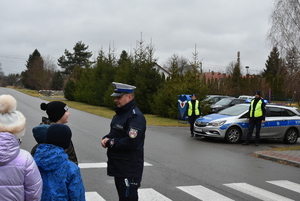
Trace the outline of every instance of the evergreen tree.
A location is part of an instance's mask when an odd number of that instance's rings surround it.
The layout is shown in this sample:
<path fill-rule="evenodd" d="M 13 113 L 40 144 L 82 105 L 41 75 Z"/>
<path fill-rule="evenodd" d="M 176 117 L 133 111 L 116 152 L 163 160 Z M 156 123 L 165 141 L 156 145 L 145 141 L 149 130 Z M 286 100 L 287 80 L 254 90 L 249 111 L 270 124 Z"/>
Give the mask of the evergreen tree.
<path fill-rule="evenodd" d="M 74 52 L 72 53 L 71 53 L 67 50 L 66 49 L 64 55 L 62 55 L 58 60 L 58 64 L 63 70 L 64 68 L 64 74 L 69 75 L 71 74 L 73 70 L 76 65 L 82 68 L 87 67 L 85 68 L 91 67 L 89 66 L 93 63 L 89 60 L 91 58 L 92 54 L 92 52 L 87 51 L 89 46 L 86 46 L 82 41 L 78 41 L 73 48 Z"/>
<path fill-rule="evenodd" d="M 134 73 L 135 75 L 135 70 L 133 64 L 132 57 L 131 59 L 125 50 L 123 50 L 118 61 L 117 60 L 118 66 L 116 69 L 116 73 L 114 77 L 114 81 L 117 82 L 125 83 L 133 85 L 134 83 L 135 85 L 135 78 Z"/>
<path fill-rule="evenodd" d="M 196 65 L 192 68 L 187 69 L 188 64 L 182 56 L 181 58 L 176 55 L 172 55 L 172 57 L 168 61 L 165 67 L 171 72 L 170 78 L 164 82 L 153 97 L 153 104 L 151 104 L 152 110 L 154 114 L 164 117 L 170 118 L 174 118 L 174 119 L 178 118 L 178 96 L 182 94 L 196 94 L 199 100 L 203 100 L 208 93 L 208 86 L 205 82 L 205 77 L 201 76 L 201 72 L 198 70 L 198 66 Z"/>
<path fill-rule="evenodd" d="M 151 109 L 151 105 L 153 102 L 153 96 L 161 86 L 162 82 L 162 77 L 159 73 L 157 69 L 153 68 L 156 64 L 157 60 L 154 56 L 154 49 L 152 44 L 144 46 L 144 42 L 142 39 L 137 43 L 137 47 L 134 51 L 134 55 L 133 64 L 134 74 L 131 76 L 134 77 L 133 81 L 133 85 L 137 87 L 135 94 L 137 98 L 136 101 L 137 105 L 142 112 L 148 114 L 152 113 Z M 132 83 L 127 83 L 130 84 Z"/>
<path fill-rule="evenodd" d="M 53 76 L 52 82 L 51 85 L 51 89 L 54 90 L 63 90 L 64 80 L 62 73 L 60 71 L 56 71 Z"/>
<path fill-rule="evenodd" d="M 45 78 L 44 75 L 44 70 L 43 68 L 44 62 L 41 56 L 41 55 L 37 49 L 35 49 L 33 53 L 29 55 L 26 65 L 27 70 L 26 70 L 21 73 L 22 77 L 22 84 L 23 84 L 25 88 L 38 90 L 43 88 L 42 84 L 44 81 L 45 80 L 40 80 Z"/>
<path fill-rule="evenodd" d="M 235 94 L 242 94 L 243 90 L 242 85 L 242 77 L 240 63 L 238 62 L 236 62 L 234 66 L 233 72 L 231 76 L 231 86 Z"/>
<path fill-rule="evenodd" d="M 93 77 L 94 83 L 92 89 L 94 93 L 93 97 L 95 98 L 97 102 L 93 104 L 102 105 L 103 107 L 105 98 L 111 99 L 110 100 L 110 105 L 114 103 L 113 102 L 111 96 L 110 96 L 113 90 L 111 90 L 110 89 L 108 98 L 106 92 L 108 88 L 112 87 L 112 83 L 114 80 L 115 82 L 114 77 L 116 73 L 116 62 L 115 57 L 113 53 L 111 53 L 107 56 L 104 56 L 104 54 L 102 51 L 102 56 L 99 56 L 94 70 Z"/>
<path fill-rule="evenodd" d="M 74 85 L 75 90 L 73 90 L 73 96 L 76 101 L 84 102 L 93 105 L 103 106 L 104 104 L 105 92 L 107 91 L 108 87 L 112 85 L 111 83 L 115 74 L 115 67 L 114 65 L 116 62 L 113 55 L 106 56 L 103 51 L 100 51 L 97 59 L 97 63 L 91 68 L 86 68 L 84 69 L 77 66 L 74 69 L 71 77 L 73 81 L 75 86 Z M 110 102 L 112 102 L 111 97 L 110 98 Z"/>
<path fill-rule="evenodd" d="M 263 71 L 262 75 L 265 79 L 271 91 L 273 100 L 278 99 L 283 93 L 283 84 L 285 72 L 285 68 L 283 60 L 280 57 L 277 47 L 274 47 L 270 53 L 267 60 L 265 66 L 267 67 Z"/>
<path fill-rule="evenodd" d="M 270 53 L 269 57 L 268 55 L 268 60 L 267 60 L 265 65 L 266 69 L 263 69 L 262 77 L 267 77 L 268 74 L 272 75 L 272 77 L 275 77 L 280 71 L 282 63 L 282 61 L 279 55 L 279 51 L 278 51 L 277 47 L 274 47 Z"/>
<path fill-rule="evenodd" d="M 75 84 L 73 80 L 71 79 L 69 79 L 66 84 L 65 88 L 64 89 L 64 96 L 67 100 L 72 101 L 76 100 L 74 98 L 74 93 L 72 92 L 74 92 L 76 88 L 75 89 Z"/>

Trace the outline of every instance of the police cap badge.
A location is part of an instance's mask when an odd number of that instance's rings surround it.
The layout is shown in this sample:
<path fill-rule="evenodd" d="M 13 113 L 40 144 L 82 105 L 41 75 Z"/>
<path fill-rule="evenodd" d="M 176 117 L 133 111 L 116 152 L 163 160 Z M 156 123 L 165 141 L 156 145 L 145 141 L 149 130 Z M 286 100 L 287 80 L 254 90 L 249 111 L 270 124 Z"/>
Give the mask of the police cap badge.
<path fill-rule="evenodd" d="M 126 93 L 134 93 L 134 89 L 137 87 L 130 85 L 121 83 L 113 82 L 112 83 L 114 87 L 114 93 L 110 95 L 115 97 L 124 95 Z"/>

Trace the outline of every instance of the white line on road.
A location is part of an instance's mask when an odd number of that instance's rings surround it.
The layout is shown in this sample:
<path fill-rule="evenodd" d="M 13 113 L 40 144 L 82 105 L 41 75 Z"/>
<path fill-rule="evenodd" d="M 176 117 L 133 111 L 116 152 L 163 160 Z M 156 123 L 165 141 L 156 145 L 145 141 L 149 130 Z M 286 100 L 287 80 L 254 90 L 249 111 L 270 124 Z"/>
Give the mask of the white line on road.
<path fill-rule="evenodd" d="M 281 187 L 284 188 L 288 189 L 295 192 L 300 193 L 300 184 L 299 184 L 285 180 L 279 180 L 277 181 L 265 181 L 267 182 Z"/>
<path fill-rule="evenodd" d="M 105 199 L 104 199 L 96 192 L 87 192 L 85 193 L 86 201 L 105 201 Z"/>
<path fill-rule="evenodd" d="M 271 192 L 257 187 L 251 185 L 246 183 L 233 183 L 229 184 L 223 184 L 233 189 L 244 193 L 261 200 L 268 201 L 293 201 L 290 199 L 277 194 Z"/>
<path fill-rule="evenodd" d="M 220 194 L 209 189 L 200 185 L 197 185 L 193 186 L 184 186 L 176 187 L 179 189 L 201 200 L 206 201 L 217 201 L 215 200 L 222 201 L 233 201 L 233 200 Z"/>
<path fill-rule="evenodd" d="M 151 188 L 145 188 L 143 189 L 138 189 L 139 200 L 150 201 L 173 201 L 171 200 L 158 192 Z"/>
<path fill-rule="evenodd" d="M 86 168 L 105 168 L 107 167 L 107 163 L 105 162 L 102 162 L 98 163 L 79 163 L 79 165 L 78 165 L 81 169 Z M 145 162 L 144 161 L 144 166 L 153 166 L 152 164 Z"/>

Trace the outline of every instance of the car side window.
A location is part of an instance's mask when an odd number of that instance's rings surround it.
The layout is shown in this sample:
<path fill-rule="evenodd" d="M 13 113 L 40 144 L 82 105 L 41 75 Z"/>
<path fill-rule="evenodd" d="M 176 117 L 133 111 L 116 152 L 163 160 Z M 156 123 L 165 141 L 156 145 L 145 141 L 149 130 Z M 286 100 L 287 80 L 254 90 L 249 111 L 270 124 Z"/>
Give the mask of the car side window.
<path fill-rule="evenodd" d="M 281 109 L 280 108 L 276 108 L 270 107 L 269 110 L 269 116 L 271 117 L 282 116 L 281 113 Z"/>
<path fill-rule="evenodd" d="M 273 117 L 280 116 L 293 116 L 297 115 L 293 112 L 287 109 L 277 108 L 270 107 L 269 110 L 269 115 L 267 115 Z"/>
<path fill-rule="evenodd" d="M 240 100 L 233 100 L 232 104 L 235 104 L 233 105 L 238 104 L 240 103 Z"/>
<path fill-rule="evenodd" d="M 295 116 L 297 115 L 293 112 L 289 110 L 285 110 L 286 114 L 286 116 Z"/>
<path fill-rule="evenodd" d="M 246 113 L 239 118 L 247 118 L 248 116 L 248 114 Z"/>

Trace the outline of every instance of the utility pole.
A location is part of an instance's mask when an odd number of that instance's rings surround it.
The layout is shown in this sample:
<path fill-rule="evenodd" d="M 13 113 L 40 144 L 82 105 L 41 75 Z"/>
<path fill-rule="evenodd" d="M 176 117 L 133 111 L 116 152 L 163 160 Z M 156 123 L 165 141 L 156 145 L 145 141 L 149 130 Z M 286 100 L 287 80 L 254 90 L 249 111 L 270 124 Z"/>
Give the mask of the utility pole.
<path fill-rule="evenodd" d="M 240 52 L 238 50 L 237 55 L 237 59 L 238 65 L 240 68 Z"/>

